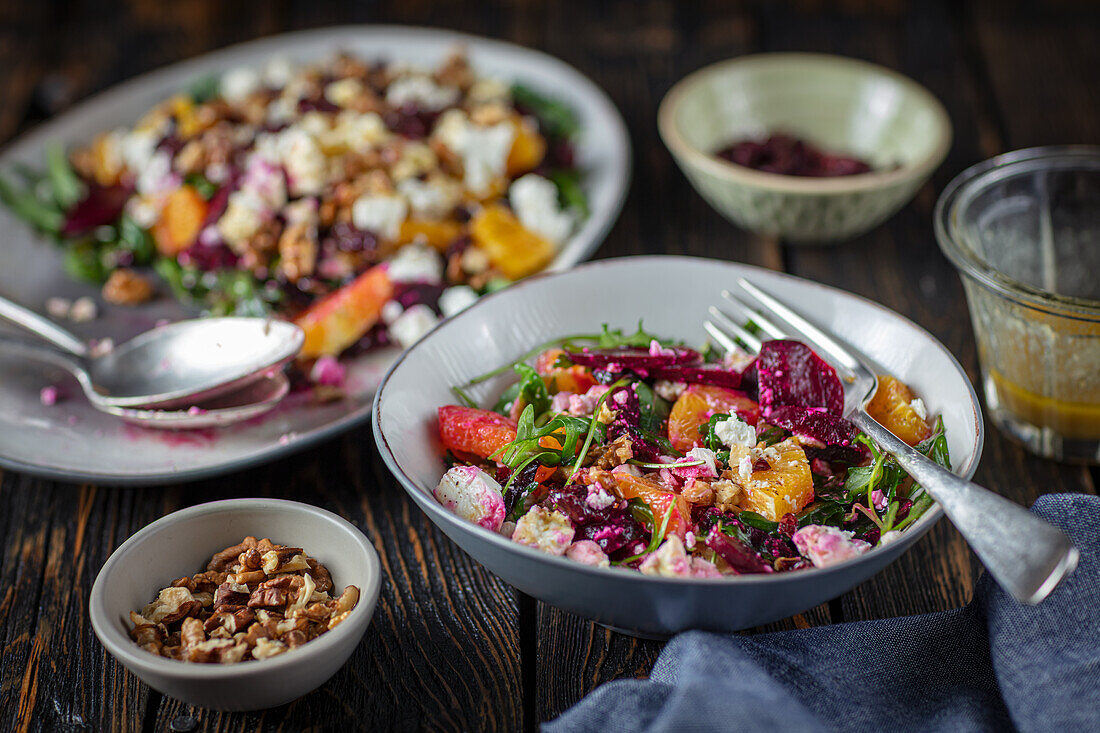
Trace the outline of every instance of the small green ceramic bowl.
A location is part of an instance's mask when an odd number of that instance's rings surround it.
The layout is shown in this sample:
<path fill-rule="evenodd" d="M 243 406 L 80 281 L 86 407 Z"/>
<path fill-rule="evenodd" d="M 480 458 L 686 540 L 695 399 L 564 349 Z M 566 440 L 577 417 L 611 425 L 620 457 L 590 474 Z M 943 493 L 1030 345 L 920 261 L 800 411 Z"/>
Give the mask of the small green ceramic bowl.
<path fill-rule="evenodd" d="M 945 158 L 952 140 L 951 123 L 941 103 L 922 86 L 886 68 L 853 59 L 819 54 L 779 53 L 745 56 L 708 66 L 679 81 L 662 100 L 657 120 L 662 139 L 693 186 L 715 208 L 734 223 L 762 235 L 777 236 L 793 242 L 826 242 L 855 237 L 878 225 L 907 203 Z M 766 173 L 720 160 L 712 154 L 728 144 L 749 138 L 758 139 L 779 131 L 802 138 L 828 152 L 853 155 L 872 164 L 872 173 L 830 178 L 810 178 Z"/>

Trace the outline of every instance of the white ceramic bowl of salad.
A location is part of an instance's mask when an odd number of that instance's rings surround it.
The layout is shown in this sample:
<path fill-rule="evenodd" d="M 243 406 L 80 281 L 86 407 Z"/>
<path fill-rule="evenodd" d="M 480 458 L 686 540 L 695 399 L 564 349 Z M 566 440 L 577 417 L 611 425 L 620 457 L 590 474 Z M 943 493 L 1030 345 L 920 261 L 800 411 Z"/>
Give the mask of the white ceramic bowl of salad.
<path fill-rule="evenodd" d="M 446 469 L 437 408 L 458 403 L 452 388 L 517 359 L 542 343 L 571 334 L 599 332 L 602 323 L 632 332 L 642 318 L 646 331 L 700 348 L 707 340 L 702 324 L 721 291 L 743 277 L 812 316 L 818 324 L 864 352 L 882 373 L 896 376 L 922 398 L 928 414 L 941 416 L 954 471 L 969 478 L 975 472 L 983 442 L 983 423 L 976 394 L 956 359 L 929 333 L 885 307 L 842 291 L 782 274 L 738 264 L 685 257 L 639 257 L 589 263 L 566 273 L 540 276 L 488 298 L 438 328 L 398 359 L 382 382 L 374 407 L 374 433 L 382 457 L 412 498 L 447 535 L 482 564 L 527 594 L 611 627 L 641 635 L 665 635 L 692 628 L 732 631 L 784 618 L 834 598 L 878 572 L 916 542 L 943 514 L 935 504 L 890 542 L 828 566 L 780 572 L 713 577 L 658 577 L 623 568 L 591 566 L 523 545 L 461 517 L 444 507 L 433 494 Z M 515 375 L 504 374 L 472 387 L 467 394 L 478 405 L 490 407 Z"/>

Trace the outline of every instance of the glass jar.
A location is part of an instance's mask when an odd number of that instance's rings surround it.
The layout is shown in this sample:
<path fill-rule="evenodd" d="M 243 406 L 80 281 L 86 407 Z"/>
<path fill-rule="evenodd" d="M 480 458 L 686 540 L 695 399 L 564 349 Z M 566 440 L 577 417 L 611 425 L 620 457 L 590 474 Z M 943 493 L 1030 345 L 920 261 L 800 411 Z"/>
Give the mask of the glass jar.
<path fill-rule="evenodd" d="M 1100 463 L 1100 146 L 1060 146 L 1026 149 L 1002 155 L 967 169 L 949 184 L 938 200 L 933 220 L 940 248 L 961 273 L 975 333 L 988 411 L 998 428 L 1037 454 L 1060 460 Z"/>

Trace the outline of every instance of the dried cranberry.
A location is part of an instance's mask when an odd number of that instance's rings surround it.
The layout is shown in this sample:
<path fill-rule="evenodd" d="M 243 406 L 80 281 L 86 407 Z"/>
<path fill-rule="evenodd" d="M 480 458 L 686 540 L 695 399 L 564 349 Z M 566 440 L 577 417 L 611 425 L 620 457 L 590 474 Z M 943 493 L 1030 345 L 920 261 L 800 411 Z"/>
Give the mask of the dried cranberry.
<path fill-rule="evenodd" d="M 746 167 L 774 174 L 814 177 L 829 177 L 853 175 L 872 171 L 871 165 L 854 157 L 827 153 L 804 141 L 785 134 L 773 134 L 765 140 L 745 140 L 730 145 L 715 153 L 716 157 Z"/>

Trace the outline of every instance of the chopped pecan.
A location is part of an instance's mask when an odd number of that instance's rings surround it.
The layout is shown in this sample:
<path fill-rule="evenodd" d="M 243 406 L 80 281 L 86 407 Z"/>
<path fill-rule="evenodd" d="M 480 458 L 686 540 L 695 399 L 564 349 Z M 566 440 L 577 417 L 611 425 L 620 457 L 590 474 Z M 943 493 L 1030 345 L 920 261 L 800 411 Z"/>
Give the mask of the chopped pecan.
<path fill-rule="evenodd" d="M 620 436 L 610 444 L 596 457 L 595 464 L 596 468 L 608 470 L 627 463 L 633 457 L 632 444 L 629 438 L 625 436 Z"/>
<path fill-rule="evenodd" d="M 155 288 L 147 278 L 128 268 L 119 268 L 112 271 L 107 281 L 102 288 L 102 296 L 107 302 L 118 305 L 134 305 L 146 302 L 154 296 Z"/>
<path fill-rule="evenodd" d="M 243 585 L 253 585 L 261 582 L 268 576 L 261 570 L 250 570 L 231 574 L 226 577 L 226 581 L 234 584 Z"/>
<path fill-rule="evenodd" d="M 465 53 L 461 50 L 455 50 L 436 71 L 434 75 L 437 82 L 442 85 L 459 87 L 464 92 L 474 85 L 476 78 Z"/>
<path fill-rule="evenodd" d="M 204 626 L 207 633 L 212 633 L 214 629 L 223 628 L 231 635 L 250 627 L 255 617 L 255 613 L 251 608 L 243 607 L 232 611 L 226 610 L 217 612 L 207 619 Z"/>
<path fill-rule="evenodd" d="M 219 586 L 214 596 L 214 609 L 218 610 L 225 606 L 241 606 L 246 604 L 250 596 L 250 592 L 246 586 L 228 582 Z"/>
<path fill-rule="evenodd" d="M 243 570 L 256 570 L 260 568 L 262 563 L 262 555 L 254 548 L 249 549 L 239 555 L 238 562 Z"/>
<path fill-rule="evenodd" d="M 240 543 L 216 553 L 206 567 L 207 571 L 216 571 L 225 572 L 229 567 L 233 565 L 241 553 L 249 549 L 257 548 L 257 541 L 255 537 L 248 536 Z"/>
<path fill-rule="evenodd" d="M 696 479 L 690 483 L 681 491 L 681 495 L 692 504 L 708 506 L 714 503 L 715 493 L 710 483 L 702 480 Z"/>
<path fill-rule="evenodd" d="M 325 566 L 314 558 L 306 558 L 309 569 L 316 585 L 316 591 L 321 592 L 327 592 L 333 589 L 333 585 L 330 574 Z"/>
<path fill-rule="evenodd" d="M 360 592 L 356 586 L 350 585 L 345 588 L 343 592 L 336 600 L 334 614 L 342 614 L 348 612 L 358 603 Z"/>
<path fill-rule="evenodd" d="M 295 648 L 307 642 L 308 638 L 305 632 L 301 630 L 296 629 L 286 633 L 281 640 L 291 649 Z"/>
<path fill-rule="evenodd" d="M 272 575 L 277 573 L 290 572 L 301 570 L 305 570 L 309 568 L 302 553 L 302 548 L 280 547 L 263 554 L 262 570 L 267 574 Z"/>
<path fill-rule="evenodd" d="M 205 641 L 206 637 L 203 623 L 193 618 L 184 619 L 180 632 L 181 645 L 186 649 L 196 647 Z"/>
<path fill-rule="evenodd" d="M 318 251 L 318 237 L 316 225 L 304 221 L 290 224 L 284 229 L 278 241 L 279 263 L 278 269 L 289 282 L 296 283 L 300 278 L 310 276 L 314 273 Z"/>

